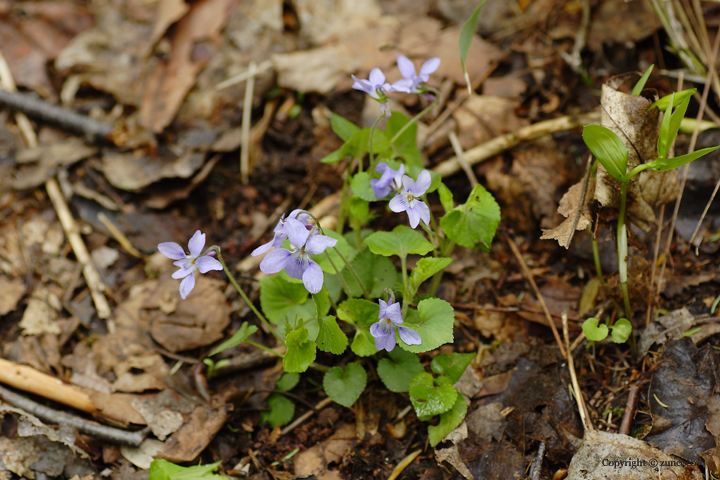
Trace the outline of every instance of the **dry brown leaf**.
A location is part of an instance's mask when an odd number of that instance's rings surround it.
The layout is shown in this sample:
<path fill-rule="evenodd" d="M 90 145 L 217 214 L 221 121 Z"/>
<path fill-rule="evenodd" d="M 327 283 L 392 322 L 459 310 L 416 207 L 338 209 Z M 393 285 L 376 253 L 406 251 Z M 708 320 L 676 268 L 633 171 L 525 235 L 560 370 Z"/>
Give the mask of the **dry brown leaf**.
<path fill-rule="evenodd" d="M 19 301 L 27 290 L 23 281 L 18 279 L 11 279 L 3 274 L 0 278 L 0 292 L 3 292 L 0 296 L 0 317 L 1 317 L 16 309 Z"/>
<path fill-rule="evenodd" d="M 183 0 L 160 0 L 157 6 L 156 17 L 152 32 L 148 46 L 149 51 L 153 48 L 156 43 L 165 33 L 169 26 L 181 19 L 189 11 L 189 5 Z"/>
<path fill-rule="evenodd" d="M 38 284 L 27 303 L 27 307 L 19 324 L 22 329 L 23 335 L 39 335 L 44 333 L 59 334 L 61 330 L 57 322 L 58 312 L 62 307 L 60 299 L 41 284 Z"/>
<path fill-rule="evenodd" d="M 293 4 L 299 19 L 301 28 L 300 33 L 311 41 L 313 45 L 322 45 L 331 40 L 341 39 L 372 26 L 382 14 L 382 9 L 375 0 L 295 0 Z"/>
<path fill-rule="evenodd" d="M 142 124 L 151 131 L 159 134 L 171 122 L 186 95 L 195 82 L 195 77 L 211 56 L 219 40 L 218 35 L 226 20 L 230 0 L 202 0 L 192 4 L 190 10 L 179 22 L 173 32 L 170 57 L 167 63 L 161 61 L 157 63 L 149 76 L 144 90 L 140 107 L 140 116 Z"/>
<path fill-rule="evenodd" d="M 230 321 L 228 308 L 221 288 L 224 282 L 199 275 L 194 289 L 186 300 L 179 302 L 178 284 L 170 279 L 169 273 L 161 277 L 166 280 L 161 282 L 157 290 L 144 304 L 146 321 L 148 322 L 153 339 L 171 352 L 187 350 L 209 345 L 223 337 L 223 333 Z M 173 308 L 167 308 L 168 303 L 172 304 Z"/>
<path fill-rule="evenodd" d="M 568 468 L 568 478 L 580 478 L 591 480 L 626 477 L 615 465 L 606 460 L 610 459 L 644 461 L 646 465 L 662 465 L 662 478 L 668 480 L 702 480 L 704 477 L 695 465 L 685 467 L 677 463 L 677 457 L 663 453 L 660 449 L 653 447 L 642 441 L 626 435 L 610 433 L 598 430 L 586 430 L 579 450 L 573 457 Z M 632 478 L 639 480 L 656 480 L 658 477 L 656 468 L 639 468 L 632 469 Z"/>
<path fill-rule="evenodd" d="M 207 446 L 226 421 L 228 414 L 228 409 L 224 406 L 214 409 L 206 405 L 199 405 L 191 415 L 189 420 L 167 441 L 163 450 L 157 454 L 155 458 L 162 458 L 176 463 L 193 461 Z"/>
<path fill-rule="evenodd" d="M 572 186 L 562 198 L 558 207 L 558 213 L 568 218 L 558 226 L 552 229 L 545 229 L 540 239 L 556 239 L 559 245 L 568 249 L 575 232 L 585 230 L 592 222 L 592 218 L 590 212 L 590 203 L 592 200 L 592 196 L 589 192 L 595 192 L 595 178 L 589 178 L 587 189 L 583 192 L 583 181 Z M 584 197 L 584 202 L 582 206 L 580 205 Z"/>
<path fill-rule="evenodd" d="M 160 158 L 154 156 L 139 158 L 133 153 L 126 153 L 107 151 L 103 158 L 102 168 L 105 176 L 112 185 L 118 188 L 126 190 L 137 190 L 164 178 L 190 178 L 204 163 L 205 154 L 201 152 L 188 152 L 182 156 L 171 160 Z"/>
<path fill-rule="evenodd" d="M 346 452 L 354 447 L 356 443 L 356 433 L 354 424 L 339 424 L 334 434 L 322 442 L 298 454 L 295 458 L 295 474 L 300 477 L 304 477 L 315 475 L 318 480 L 340 480 L 340 475 L 338 470 L 329 470 L 328 465 L 333 462 L 339 464 L 342 460 Z"/>

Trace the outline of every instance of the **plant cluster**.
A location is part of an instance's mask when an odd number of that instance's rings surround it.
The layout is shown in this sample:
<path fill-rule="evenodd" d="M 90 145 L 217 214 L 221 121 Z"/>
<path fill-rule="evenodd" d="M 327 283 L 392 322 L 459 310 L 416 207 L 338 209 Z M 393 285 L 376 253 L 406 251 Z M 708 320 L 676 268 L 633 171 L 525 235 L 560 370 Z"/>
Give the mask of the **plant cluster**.
<path fill-rule="evenodd" d="M 285 393 L 299 382 L 299 374 L 311 368 L 324 372 L 323 389 L 335 402 L 350 408 L 358 399 L 367 385 L 367 366 L 372 362 L 382 383 L 392 392 L 407 393 L 418 417 L 425 422 L 439 415 L 438 423 L 429 427 L 430 442 L 434 446 L 463 421 L 468 407 L 465 398 L 454 387 L 475 354 L 435 355 L 427 373 L 418 355 L 453 341 L 454 309 L 449 303 L 433 296 L 455 245 L 488 251 L 500 219 L 500 209 L 491 195 L 481 186 L 476 186 L 465 203 L 458 205 L 438 174 L 423 168 L 422 157 L 416 143 L 417 121 L 434 106 L 434 102 L 412 119 L 390 110 L 389 92 L 421 95 L 427 102 L 436 99 L 433 90 L 426 85 L 429 75 L 437 69 L 441 60 L 434 58 L 424 62 L 418 73 L 410 60 L 401 54 L 396 60 L 403 79 L 389 85 L 380 69 L 371 70 L 368 81 L 355 78 L 354 87 L 377 101 L 382 113 L 373 127 L 364 129 L 337 115 L 331 117 L 332 130 L 345 141 L 341 148 L 321 160 L 326 164 L 348 159 L 337 226 L 334 231 L 323 227 L 309 211 L 296 210 L 278 220 L 272 240 L 252 251 L 253 256 L 264 255 L 259 268 L 268 275 L 260 280 L 260 311 L 253 306 L 226 266 L 219 247 L 213 246 L 202 252 L 206 236 L 198 231 L 189 242 L 189 255 L 176 243 L 162 243 L 157 248 L 181 268 L 172 278 L 184 278 L 179 289 L 183 299 L 194 289 L 194 271 L 223 270 L 264 326 L 287 349 L 281 358 L 285 372 L 276 389 Z M 269 409 L 262 418 L 274 425 L 290 423 L 295 409 L 288 397 L 275 393 L 268 398 Z M 239 330 L 204 360 L 210 376 L 221 363 L 213 361 L 213 356 L 244 341 L 262 349 L 269 349 L 248 339 L 259 327 L 244 322 Z M 376 204 L 407 217 L 409 227 L 401 224 L 390 231 L 375 231 L 369 227 L 375 215 L 370 205 Z M 316 362 L 318 351 L 341 356 L 338 366 L 327 367 Z M 429 205 L 429 196 L 435 196 L 445 213 L 438 220 Z M 388 120 L 384 131 L 377 127 L 383 118 Z"/>
<path fill-rule="evenodd" d="M 653 103 L 649 109 L 656 108 L 664 112 L 657 141 L 657 158 L 643 163 L 628 171 L 629 151 L 622 139 L 608 128 L 598 125 L 589 125 L 584 127 L 583 134 L 584 141 L 596 159 L 620 186 L 620 202 L 616 235 L 619 279 L 623 298 L 625 318 L 621 318 L 609 327 L 612 331 L 611 338 L 615 343 L 623 343 L 631 338 L 632 326 L 630 322 L 632 311 L 628 287 L 628 236 L 625 218 L 628 186 L 631 180 L 644 170 L 665 171 L 671 170 L 687 164 L 719 148 L 714 146 L 673 158 L 671 148 L 675 140 L 688 107 L 690 99 L 697 89 L 687 89 L 664 97 Z M 608 325 L 600 324 L 597 318 L 591 317 L 584 322 L 583 330 L 587 338 L 592 341 L 600 341 L 606 338 L 609 333 Z M 632 90 L 632 95 L 640 95 L 652 70 L 652 65 Z M 596 257 L 598 268 L 598 277 L 603 278 L 599 268 L 599 261 Z M 597 258 L 597 247 L 594 251 Z"/>

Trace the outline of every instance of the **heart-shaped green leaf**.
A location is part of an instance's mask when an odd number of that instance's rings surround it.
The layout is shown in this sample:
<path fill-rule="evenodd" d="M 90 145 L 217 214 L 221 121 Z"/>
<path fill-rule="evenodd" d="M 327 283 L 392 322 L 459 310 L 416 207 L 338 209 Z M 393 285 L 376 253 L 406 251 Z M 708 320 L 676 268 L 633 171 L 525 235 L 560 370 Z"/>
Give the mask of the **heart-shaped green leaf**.
<path fill-rule="evenodd" d="M 463 395 L 458 391 L 456 401 L 450 410 L 440 415 L 440 422 L 435 426 L 430 425 L 428 428 L 429 440 L 430 444 L 434 447 L 439 443 L 451 432 L 461 424 L 467 413 L 467 404 Z"/>
<path fill-rule="evenodd" d="M 414 295 L 422 283 L 446 267 L 452 262 L 452 258 L 440 257 L 428 257 L 419 259 L 412 271 L 410 278 L 410 285 L 411 291 Z"/>
<path fill-rule="evenodd" d="M 414 407 L 418 417 L 431 417 L 446 412 L 452 408 L 457 398 L 457 391 L 451 384 L 435 385 L 431 373 L 423 372 L 416 375 L 410 383 L 409 390 L 410 400 Z"/>
<path fill-rule="evenodd" d="M 439 375 L 444 375 L 448 377 L 452 384 L 456 383 L 462 375 L 475 356 L 475 353 L 454 353 L 450 354 L 442 354 L 438 355 L 432 360 L 431 365 L 432 371 Z"/>
<path fill-rule="evenodd" d="M 283 367 L 286 372 L 294 372 L 301 373 L 307 370 L 311 364 L 315 361 L 316 355 L 316 343 L 308 339 L 308 330 L 304 327 L 299 328 L 286 334 L 286 343 L 287 351 L 283 358 Z"/>
<path fill-rule="evenodd" d="M 397 271 L 391 260 L 386 257 L 374 254 L 370 249 L 365 248 L 355 257 L 351 263 L 361 280 L 369 292 L 371 297 L 375 298 L 380 297 L 386 288 L 392 288 L 397 280 Z M 362 289 L 348 269 L 344 269 L 342 273 L 343 277 L 346 281 L 352 295 L 357 297 L 362 295 Z"/>
<path fill-rule="evenodd" d="M 598 325 L 598 319 L 594 317 L 590 317 L 583 323 L 582 328 L 585 335 L 589 340 L 594 341 L 602 341 L 607 337 L 608 333 L 608 327 L 604 324 Z"/>
<path fill-rule="evenodd" d="M 314 303 L 308 301 L 309 295 L 302 283 L 292 283 L 286 279 L 281 275 L 275 275 L 262 278 L 260 281 L 260 301 L 262 310 L 268 319 L 275 324 L 279 324 L 283 318 L 288 317 L 292 320 L 299 319 L 310 319 L 316 315 L 316 309 Z"/>
<path fill-rule="evenodd" d="M 469 248 L 478 248 L 488 253 L 501 217 L 500 208 L 492 195 L 481 185 L 476 185 L 465 204 L 457 206 L 440 219 L 440 224 L 447 237 L 459 245 Z"/>
<path fill-rule="evenodd" d="M 337 313 L 338 318 L 349 323 L 361 326 L 369 326 L 378 321 L 379 307 L 378 303 L 362 299 L 349 299 L 344 301 L 338 306 Z"/>
<path fill-rule="evenodd" d="M 365 388 L 367 381 L 367 375 L 363 367 L 356 363 L 350 363 L 345 367 L 332 367 L 325 375 L 323 381 L 323 387 L 327 395 L 334 401 L 339 404 L 349 408 L 353 405 Z"/>
<path fill-rule="evenodd" d="M 273 427 L 286 425 L 292 421 L 295 413 L 295 407 L 293 402 L 282 394 L 272 393 L 267 397 L 267 403 L 269 410 L 261 412 L 261 423 L 267 422 Z"/>
<path fill-rule="evenodd" d="M 625 343 L 629 337 L 632 331 L 632 325 L 628 320 L 624 318 L 620 318 L 610 327 L 611 331 L 611 340 L 615 343 Z"/>
<path fill-rule="evenodd" d="M 380 378 L 389 390 L 398 393 L 407 392 L 411 381 L 417 374 L 422 373 L 424 369 L 417 355 L 406 351 L 400 348 L 395 348 L 388 354 L 390 358 L 383 358 L 378 361 L 377 372 Z"/>
<path fill-rule="evenodd" d="M 435 298 L 429 298 L 419 302 L 417 311 L 410 309 L 405 320 L 404 326 L 414 329 L 420 334 L 421 340 L 421 345 L 408 345 L 403 342 L 397 342 L 401 347 L 410 352 L 419 353 L 433 350 L 444 344 L 453 342 L 454 310 L 450 304 L 443 300 Z"/>
<path fill-rule="evenodd" d="M 318 318 L 318 324 L 319 328 L 318 335 L 316 339 L 317 346 L 320 350 L 338 355 L 342 354 L 348 346 L 348 339 L 345 333 L 339 327 L 334 316 L 327 316 Z"/>
<path fill-rule="evenodd" d="M 404 225 L 396 226 L 391 232 L 377 232 L 372 234 L 365 238 L 365 242 L 373 253 L 384 256 L 388 256 L 397 255 L 401 257 L 405 257 L 409 254 L 413 254 L 424 255 L 433 250 L 433 245 L 418 232 Z"/>

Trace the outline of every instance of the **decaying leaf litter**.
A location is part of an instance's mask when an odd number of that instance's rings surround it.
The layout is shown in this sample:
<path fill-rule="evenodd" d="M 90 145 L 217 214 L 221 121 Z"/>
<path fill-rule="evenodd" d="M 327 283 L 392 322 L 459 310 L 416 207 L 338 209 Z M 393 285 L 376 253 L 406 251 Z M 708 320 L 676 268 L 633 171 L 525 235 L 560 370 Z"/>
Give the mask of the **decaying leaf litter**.
<path fill-rule="evenodd" d="M 221 462 L 221 474 L 243 478 L 495 478 L 532 477 L 606 478 L 624 471 L 603 465 L 603 459 L 680 462 L 661 471 L 668 478 L 717 472 L 717 250 L 720 240 L 715 207 L 699 222 L 720 174 L 717 154 L 693 163 L 684 171 L 640 177 L 630 188 L 630 285 L 638 352 L 608 340 L 588 345 L 579 326 L 589 316 L 623 317 L 613 242 L 615 188 L 602 174 L 591 176 L 580 126 L 599 123 L 630 137 L 632 162 L 653 159 L 655 114 L 646 107 L 660 96 L 694 86 L 699 91 L 686 116 L 716 121 L 719 102 L 713 50 L 720 11 L 712 2 L 541 2 L 486 2 L 466 62 L 474 93 L 468 96 L 457 49 L 461 26 L 477 6 L 476 2 L 304 1 L 165 0 L 124 2 L 7 4 L 0 12 L 1 83 L 13 108 L 3 110 L 0 212 L 0 300 L 2 428 L 0 473 L 5 476 L 146 478 L 153 457 L 185 465 Z M 158 243 L 189 238 L 197 228 L 210 233 L 257 304 L 258 261 L 248 253 L 267 240 L 282 212 L 309 207 L 328 229 L 336 220 L 343 168 L 317 162 L 342 144 L 330 128 L 330 111 L 367 126 L 375 122 L 377 105 L 351 90 L 351 73 L 362 77 L 374 66 L 389 70 L 400 53 L 418 61 L 437 56 L 443 60 L 432 81 L 441 92 L 440 105 L 419 123 L 418 136 L 426 166 L 442 174 L 456 197 L 466 197 L 475 178 L 495 195 L 502 209 L 501 231 L 488 254 L 459 247 L 438 292 L 455 307 L 455 342 L 441 348 L 440 353 L 473 352 L 477 357 L 456 385 L 468 401 L 468 417 L 436 448 L 428 447 L 426 430 L 409 409 L 408 395 L 390 393 L 371 368 L 366 393 L 349 409 L 328 401 L 311 372 L 288 390 L 279 383 L 283 369 L 272 354 L 243 345 L 228 351 L 213 378 L 200 360 L 254 316 L 221 275 L 198 276 L 194 294 L 181 302 L 170 261 L 156 252 Z M 719 144 L 717 129 L 692 135 L 692 125 L 676 144 L 677 154 Z M 287 427 L 269 428 L 269 407 L 280 398 L 295 404 Z M 640 75 L 614 76 L 645 71 L 653 63 L 657 71 L 640 97 L 627 95 Z M 596 281 L 590 235 L 598 239 L 605 284 Z M 425 105 L 396 98 L 392 108 L 414 115 Z M 613 125 L 619 112 L 640 115 L 627 126 Z M 251 339 L 274 348 L 273 337 L 261 329 Z M 249 182 L 243 184 L 239 150 L 246 151 Z M 378 208 L 378 221 L 393 226 L 393 217 Z M 675 216 L 672 202 L 682 190 L 684 196 Z M 639 469 L 636 474 L 656 478 L 657 471 Z M 57 426 L 60 411 L 74 418 Z"/>

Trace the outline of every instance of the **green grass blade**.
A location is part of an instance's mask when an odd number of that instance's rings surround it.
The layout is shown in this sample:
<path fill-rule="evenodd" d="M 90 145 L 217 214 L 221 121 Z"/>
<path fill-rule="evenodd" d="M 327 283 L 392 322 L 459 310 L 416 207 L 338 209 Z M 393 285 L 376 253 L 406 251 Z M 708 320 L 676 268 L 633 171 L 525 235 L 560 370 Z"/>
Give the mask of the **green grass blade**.
<path fill-rule="evenodd" d="M 630 94 L 635 96 L 639 95 L 645 87 L 651 73 L 652 73 L 654 67 L 653 63 L 647 70 L 640 79 L 634 87 Z"/>
<path fill-rule="evenodd" d="M 459 47 L 460 55 L 463 71 L 468 89 L 469 95 L 473 94 L 472 93 L 469 76 L 467 72 L 465 61 L 467 57 L 473 36 L 474 36 L 478 17 L 480 10 L 487 0 L 483 0 L 473 12 L 470 17 L 466 22 L 462 29 L 459 41 Z"/>

